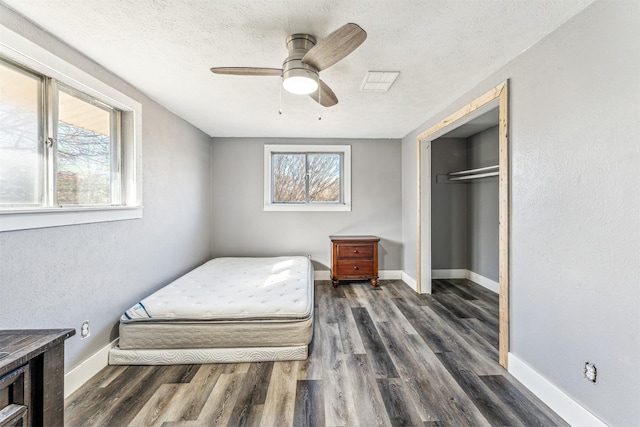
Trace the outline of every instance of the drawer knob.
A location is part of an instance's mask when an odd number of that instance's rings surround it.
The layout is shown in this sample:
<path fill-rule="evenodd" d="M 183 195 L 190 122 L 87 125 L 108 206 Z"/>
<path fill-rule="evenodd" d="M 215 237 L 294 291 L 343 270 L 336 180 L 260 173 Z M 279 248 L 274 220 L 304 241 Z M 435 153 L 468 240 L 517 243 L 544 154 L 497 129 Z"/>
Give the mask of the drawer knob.
<path fill-rule="evenodd" d="M 357 253 L 358 253 L 358 250 L 355 250 L 352 252 Z"/>
<path fill-rule="evenodd" d="M 359 268 L 356 266 L 353 267 L 355 271 L 356 270 Z"/>

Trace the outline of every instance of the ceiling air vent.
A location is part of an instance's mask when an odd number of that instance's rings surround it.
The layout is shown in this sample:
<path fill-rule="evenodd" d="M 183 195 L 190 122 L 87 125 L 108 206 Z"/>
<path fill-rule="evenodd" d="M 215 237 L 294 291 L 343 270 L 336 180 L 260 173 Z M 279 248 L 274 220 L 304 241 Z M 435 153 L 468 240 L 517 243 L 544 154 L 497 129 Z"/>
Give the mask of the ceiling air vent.
<path fill-rule="evenodd" d="M 394 82 L 400 73 L 401 72 L 392 72 L 388 71 L 384 72 L 378 71 L 370 71 L 366 74 L 360 89 L 363 92 L 384 92 L 388 91 L 391 86 Z"/>

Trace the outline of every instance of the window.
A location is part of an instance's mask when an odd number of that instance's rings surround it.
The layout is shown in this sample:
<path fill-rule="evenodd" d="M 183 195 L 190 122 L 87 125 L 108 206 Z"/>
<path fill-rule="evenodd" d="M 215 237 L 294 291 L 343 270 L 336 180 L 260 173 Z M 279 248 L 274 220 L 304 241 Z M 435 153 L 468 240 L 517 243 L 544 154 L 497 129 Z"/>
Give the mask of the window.
<path fill-rule="evenodd" d="M 0 231 L 137 218 L 142 216 L 141 201 L 140 104 L 17 35 L 4 29 L 0 46 Z"/>
<path fill-rule="evenodd" d="M 350 146 L 340 145 L 265 145 L 264 194 L 264 210 L 295 211 L 351 211 L 350 164 Z"/>

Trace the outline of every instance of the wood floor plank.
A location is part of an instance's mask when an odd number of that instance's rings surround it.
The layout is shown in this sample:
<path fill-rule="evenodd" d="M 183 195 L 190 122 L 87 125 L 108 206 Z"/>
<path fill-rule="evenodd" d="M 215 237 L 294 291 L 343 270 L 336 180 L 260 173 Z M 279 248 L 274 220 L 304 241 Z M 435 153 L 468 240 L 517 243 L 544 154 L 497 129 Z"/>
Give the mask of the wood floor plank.
<path fill-rule="evenodd" d="M 65 403 L 65 425 L 74 426 L 97 425 L 104 424 L 103 420 L 110 416 L 116 403 L 120 400 L 120 394 L 122 390 L 130 385 L 132 378 L 137 379 L 141 384 L 151 373 L 154 368 L 141 366 L 127 366 L 120 374 L 114 377 L 106 387 L 97 387 L 92 384 L 91 387 L 81 387 L 68 398 Z M 105 368 L 96 379 L 99 383 L 103 378 L 103 374 L 108 375 L 109 371 Z"/>
<path fill-rule="evenodd" d="M 242 381 L 245 377 L 245 373 L 222 373 L 218 379 L 202 410 L 197 419 L 196 425 L 201 426 L 226 426 L 229 421 L 241 388 Z"/>
<path fill-rule="evenodd" d="M 264 427 L 284 427 L 293 425 L 293 418 L 295 406 L 297 378 L 297 361 L 288 361 L 286 362 L 274 362 L 269 389 L 267 393 L 260 425 Z"/>
<path fill-rule="evenodd" d="M 142 408 L 136 415 L 129 424 L 129 427 L 150 426 L 160 425 L 167 419 L 163 417 L 169 406 L 169 402 L 175 397 L 177 391 L 181 388 L 188 387 L 186 384 L 162 384 L 156 391 Z"/>
<path fill-rule="evenodd" d="M 475 318 L 480 319 L 488 323 L 495 324 L 497 329 L 498 321 L 498 313 L 484 309 L 476 301 L 466 300 L 453 293 L 439 293 L 433 294 L 433 298 L 439 302 L 444 306 L 458 318 Z"/>
<path fill-rule="evenodd" d="M 447 344 L 441 350 L 446 351 L 452 351 L 464 355 L 472 366 L 473 371 L 483 375 L 501 374 L 504 370 L 501 366 L 497 364 L 498 357 L 496 348 L 486 341 L 466 324 L 441 305 L 438 301 L 432 299 L 422 306 L 417 307 L 414 314 L 408 314 L 413 311 L 408 311 L 406 315 L 410 317 L 417 317 L 426 316 L 425 326 L 427 331 L 422 327 L 413 325 L 424 337 L 425 341 L 429 344 L 430 340 L 425 337 L 430 334 L 438 336 L 440 341 Z M 399 299 L 393 302 L 400 303 Z M 408 309 L 398 306 L 404 310 Z"/>
<path fill-rule="evenodd" d="M 460 287 L 469 293 L 473 295 L 480 301 L 486 301 L 496 307 L 498 303 L 499 299 L 499 294 L 484 287 L 468 279 L 449 279 L 453 284 Z"/>
<path fill-rule="evenodd" d="M 360 354 L 344 355 L 346 364 L 351 369 L 347 369 L 348 388 L 352 396 L 358 411 L 353 417 L 356 421 L 356 425 L 367 427 L 372 426 L 387 426 L 391 424 L 383 402 L 375 377 L 373 370 L 373 363 L 368 355 Z"/>
<path fill-rule="evenodd" d="M 296 395 L 293 422 L 293 426 L 321 427 L 325 426 L 324 409 L 324 397 L 322 387 L 322 382 L 317 380 L 297 380 Z"/>
<path fill-rule="evenodd" d="M 107 387 L 100 389 L 99 393 L 109 393 L 113 398 L 111 406 L 96 419 L 82 420 L 79 425 L 114 425 L 121 426 L 128 425 L 151 397 L 160 385 L 166 383 L 175 383 L 184 378 L 185 372 L 190 369 L 190 365 L 177 365 L 173 366 L 151 367 L 130 367 L 126 370 Z"/>
<path fill-rule="evenodd" d="M 474 318 L 472 319 L 461 319 L 461 322 L 468 325 L 469 329 L 474 331 L 483 339 L 489 344 L 497 350 L 499 345 L 499 332 L 494 325 L 489 325 L 482 321 Z"/>
<path fill-rule="evenodd" d="M 186 421 L 190 420 L 195 421 L 201 412 L 220 376 L 224 371 L 226 365 L 220 364 L 208 364 L 206 365 L 201 365 L 190 383 L 185 387 L 181 387 L 176 393 L 175 397 L 169 403 L 164 413 L 164 419 L 167 421 Z"/>
<path fill-rule="evenodd" d="M 502 375 L 495 375 L 491 376 L 480 376 L 481 380 L 490 388 L 501 401 L 505 403 L 522 422 L 527 426 L 564 426 L 568 425 L 564 420 L 552 411 L 547 408 L 537 399 L 532 399 L 528 398 L 513 384 Z"/>
<path fill-rule="evenodd" d="M 519 426 L 526 427 L 519 418 L 514 415 L 507 405 L 500 401 L 485 383 L 475 374 L 465 368 L 459 355 L 451 352 L 437 354 L 437 356 L 450 373 L 484 416 L 489 421 L 492 426 L 511 426 L 515 427 Z"/>
<path fill-rule="evenodd" d="M 400 280 L 389 280 L 387 281 L 380 281 L 381 285 L 380 288 L 381 288 L 384 294 L 384 299 L 387 300 L 393 298 L 401 298 L 405 296 L 400 292 L 400 286 L 409 287 Z"/>
<path fill-rule="evenodd" d="M 345 299 L 335 301 L 338 325 L 342 342 L 343 354 L 361 354 L 365 353 L 364 345 L 350 307 L 346 299 Z"/>
<path fill-rule="evenodd" d="M 323 381 L 325 420 L 328 426 L 346 426 L 355 425 L 356 421 L 353 417 L 357 414 L 353 399 L 347 388 L 346 369 L 338 325 L 336 324 L 323 324 L 323 335 L 324 339 L 323 352 Z"/>
<path fill-rule="evenodd" d="M 432 280 L 432 294 L 434 295 L 441 292 L 448 293 L 453 293 L 459 297 L 466 300 L 475 300 L 476 298 L 465 290 L 455 285 L 456 284 L 447 280 Z"/>
<path fill-rule="evenodd" d="M 375 378 L 397 378 L 398 374 L 394 365 L 371 318 L 367 309 L 363 307 L 357 307 L 351 309 L 365 349 L 371 363 L 371 368 Z"/>
<path fill-rule="evenodd" d="M 353 285 L 352 289 L 357 297 L 360 307 L 366 308 L 373 321 L 380 322 L 388 321 L 387 313 L 382 307 L 387 304 L 377 294 L 383 293 L 381 287 L 374 288 L 367 282 L 356 285 Z"/>
<path fill-rule="evenodd" d="M 249 368 L 244 377 L 245 380 L 241 383 L 234 407 L 230 416 L 229 426 L 247 425 L 250 421 L 254 405 L 264 405 L 270 384 L 273 367 L 274 362 L 258 362 L 256 363 L 251 363 Z"/>
<path fill-rule="evenodd" d="M 486 420 L 455 381 L 433 352 L 418 335 L 409 335 L 400 340 L 390 324 L 379 324 L 381 332 L 386 340 L 396 349 L 391 355 L 398 360 L 394 360 L 399 368 L 400 376 L 407 384 L 409 393 L 418 409 L 422 411 L 420 415 L 424 421 L 444 421 L 453 425 L 466 426 L 474 426 L 489 425 Z"/>
<path fill-rule="evenodd" d="M 455 346 L 452 342 L 453 340 L 449 333 L 441 333 L 446 329 L 441 323 L 440 319 L 434 316 L 428 316 L 428 312 L 416 309 L 415 307 L 410 306 L 405 298 L 400 298 L 392 301 L 412 326 L 416 332 L 434 352 L 442 352 L 451 351 Z"/>
<path fill-rule="evenodd" d="M 415 381 L 416 376 L 419 376 L 422 368 L 420 368 L 422 362 L 418 359 L 417 354 L 411 353 L 405 343 L 409 336 L 403 336 L 392 323 L 382 322 L 377 325 L 388 352 L 396 367 L 412 405 L 422 421 L 438 421 L 436 411 L 427 394 L 427 389 L 423 387 Z"/>
<path fill-rule="evenodd" d="M 326 323 L 337 323 L 337 315 L 335 303 L 335 298 L 331 294 L 330 290 L 325 288 L 319 287 L 320 290 L 317 295 L 318 301 L 318 309 L 319 313 L 322 317 L 322 320 Z"/>
<path fill-rule="evenodd" d="M 410 404 L 410 398 L 400 377 L 392 379 L 378 379 L 377 384 L 389 418 L 391 426 L 412 426 L 421 425 L 423 422 L 412 404 Z"/>
<path fill-rule="evenodd" d="M 343 292 L 351 308 L 352 307 L 362 307 L 362 302 L 359 295 L 354 288 L 353 285 L 340 285 L 339 287 Z M 357 284 L 358 287 L 362 284 Z"/>

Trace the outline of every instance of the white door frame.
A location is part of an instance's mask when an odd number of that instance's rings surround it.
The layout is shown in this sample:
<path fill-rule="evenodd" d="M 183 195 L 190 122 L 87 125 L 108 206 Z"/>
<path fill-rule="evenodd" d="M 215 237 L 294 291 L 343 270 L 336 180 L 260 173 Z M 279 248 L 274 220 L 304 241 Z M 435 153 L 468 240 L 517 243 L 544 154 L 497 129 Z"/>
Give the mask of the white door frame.
<path fill-rule="evenodd" d="M 418 164 L 417 168 L 418 184 L 417 259 L 417 274 L 416 289 L 418 293 L 431 293 L 431 144 L 434 140 L 494 108 L 499 108 L 499 283 L 500 287 L 499 298 L 499 362 L 506 369 L 509 345 L 509 199 L 509 175 L 508 112 L 508 81 L 505 81 L 421 134 L 417 138 Z"/>

